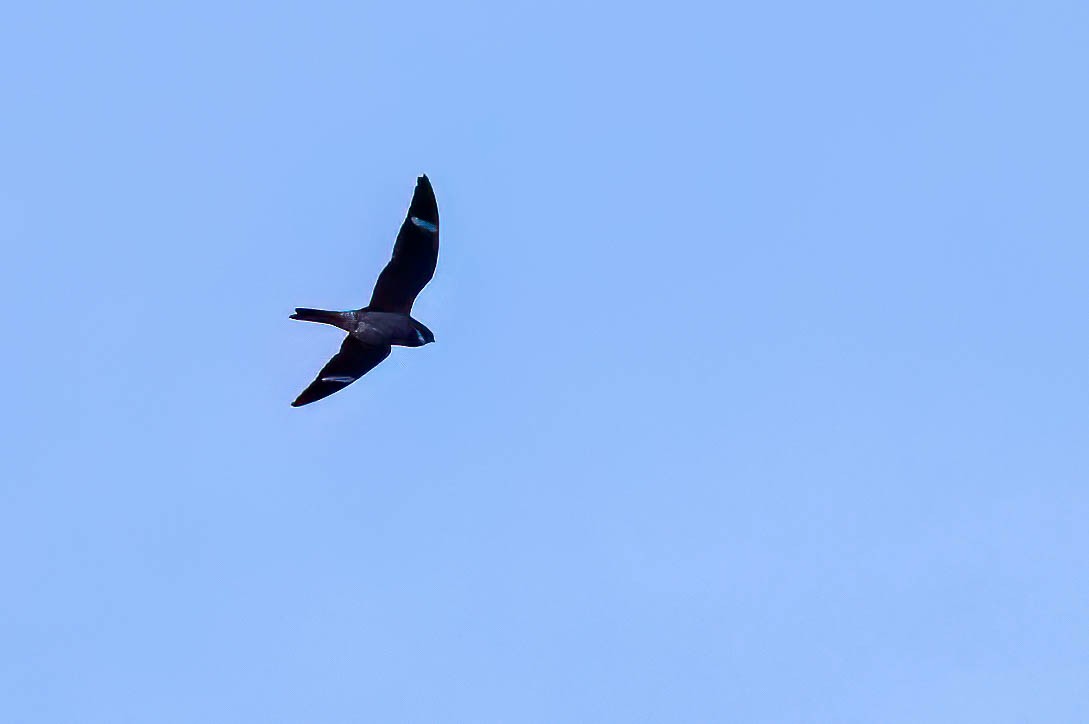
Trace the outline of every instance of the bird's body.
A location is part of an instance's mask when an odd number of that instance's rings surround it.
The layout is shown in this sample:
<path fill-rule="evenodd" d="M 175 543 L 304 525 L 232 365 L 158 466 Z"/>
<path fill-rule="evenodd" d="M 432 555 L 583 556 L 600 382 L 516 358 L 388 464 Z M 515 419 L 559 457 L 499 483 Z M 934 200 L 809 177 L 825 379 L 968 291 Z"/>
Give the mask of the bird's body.
<path fill-rule="evenodd" d="M 388 344 L 396 346 L 417 347 L 429 343 L 426 327 L 409 315 L 385 312 L 360 311 L 354 313 L 355 328 L 348 333 L 366 344 Z"/>
<path fill-rule="evenodd" d="M 357 310 L 337 311 L 297 308 L 291 319 L 334 325 L 348 332 L 339 352 L 330 360 L 311 384 L 291 405 L 300 406 L 321 399 L 347 386 L 372 369 L 389 355 L 392 346 L 419 347 L 434 341 L 434 336 L 428 328 L 409 314 L 415 298 L 432 277 L 437 263 L 438 241 L 438 211 L 433 191 L 427 176 L 420 176 L 408 213 L 397 238 L 392 258 L 380 275 L 368 306 Z"/>
<path fill-rule="evenodd" d="M 418 347 L 427 343 L 429 332 L 425 326 L 407 314 L 389 312 L 371 311 L 365 309 L 334 312 L 299 308 L 291 318 L 303 321 L 310 321 L 328 324 L 342 329 L 365 345 L 378 346 L 386 345 L 412 347 Z"/>

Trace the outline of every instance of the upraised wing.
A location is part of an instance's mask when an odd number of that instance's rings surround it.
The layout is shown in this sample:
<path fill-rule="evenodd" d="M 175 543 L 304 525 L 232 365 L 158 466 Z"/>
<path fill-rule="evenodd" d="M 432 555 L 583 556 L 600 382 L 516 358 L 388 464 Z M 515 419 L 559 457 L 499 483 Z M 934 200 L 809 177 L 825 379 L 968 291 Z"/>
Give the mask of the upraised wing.
<path fill-rule="evenodd" d="M 322 369 L 315 380 L 304 390 L 292 404 L 293 407 L 299 407 L 324 398 L 346 387 L 367 373 L 391 354 L 391 346 L 369 346 L 348 335 L 342 344 L 340 350 Z"/>
<path fill-rule="evenodd" d="M 436 267 L 439 242 L 439 222 L 437 204 L 429 179 L 424 175 L 419 177 L 408 213 L 399 231 L 391 259 L 380 274 L 367 310 L 410 314 L 414 300 L 432 278 Z"/>

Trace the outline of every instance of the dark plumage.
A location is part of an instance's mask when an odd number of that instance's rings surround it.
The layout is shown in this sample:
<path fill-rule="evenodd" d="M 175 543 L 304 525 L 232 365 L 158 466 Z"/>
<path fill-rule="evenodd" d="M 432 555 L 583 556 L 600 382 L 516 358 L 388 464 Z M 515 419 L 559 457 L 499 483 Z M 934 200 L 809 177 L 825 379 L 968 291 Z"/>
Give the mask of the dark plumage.
<path fill-rule="evenodd" d="M 434 341 L 434 336 L 427 327 L 409 315 L 415 299 L 433 276 L 436 268 L 439 240 L 437 203 L 429 179 L 424 175 L 419 177 L 408 212 L 397 236 L 392 257 L 378 277 L 369 305 L 359 310 L 335 311 L 297 308 L 291 319 L 334 325 L 348 332 L 339 352 L 322 368 L 317 377 L 291 405 L 297 407 L 322 399 L 342 389 L 361 377 L 389 356 L 392 346 L 419 347 Z"/>

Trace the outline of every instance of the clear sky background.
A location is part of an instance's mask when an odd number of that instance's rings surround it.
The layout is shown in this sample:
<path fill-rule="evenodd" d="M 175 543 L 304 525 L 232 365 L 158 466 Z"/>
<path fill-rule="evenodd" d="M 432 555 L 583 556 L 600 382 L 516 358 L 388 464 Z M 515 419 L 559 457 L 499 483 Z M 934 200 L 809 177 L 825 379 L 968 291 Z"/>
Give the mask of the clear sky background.
<path fill-rule="evenodd" d="M 0 720 L 13 723 L 224 722 L 1084 722 L 1089 714 L 1089 100 L 1089 6 L 1084 2 L 787 2 L 771 3 L 13 3 L 0 24 L 0 191 L 5 401 L 0 433 Z M 288 405 L 339 345 L 339 331 L 287 320 L 294 306 L 353 308 L 366 303 L 421 172 L 429 173 L 439 198 L 443 238 L 438 273 L 413 310 L 437 334 L 437 345 L 395 353 L 359 384 L 302 410 Z"/>

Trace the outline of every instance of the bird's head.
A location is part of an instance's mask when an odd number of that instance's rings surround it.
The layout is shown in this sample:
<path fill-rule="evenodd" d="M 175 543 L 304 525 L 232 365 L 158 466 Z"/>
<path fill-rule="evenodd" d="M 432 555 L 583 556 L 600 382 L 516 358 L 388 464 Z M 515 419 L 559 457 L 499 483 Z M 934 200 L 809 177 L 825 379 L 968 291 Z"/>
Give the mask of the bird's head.
<path fill-rule="evenodd" d="M 418 321 L 413 320 L 416 334 L 417 346 L 423 346 L 430 343 L 434 343 L 435 339 L 434 334 L 424 325 Z"/>

